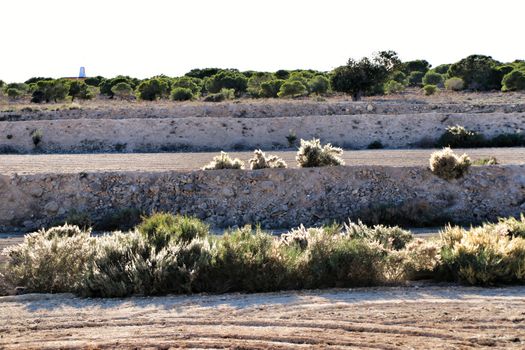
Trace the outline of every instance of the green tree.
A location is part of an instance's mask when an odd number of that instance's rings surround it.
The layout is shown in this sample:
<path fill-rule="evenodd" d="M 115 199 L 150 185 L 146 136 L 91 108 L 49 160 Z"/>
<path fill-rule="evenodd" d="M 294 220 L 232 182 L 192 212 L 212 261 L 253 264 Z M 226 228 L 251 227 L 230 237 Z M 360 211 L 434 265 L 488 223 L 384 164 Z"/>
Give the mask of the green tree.
<path fill-rule="evenodd" d="M 201 93 L 203 87 L 203 83 L 202 79 L 185 76 L 175 79 L 172 83 L 172 88 L 183 88 L 190 89 L 192 93 L 192 95 L 197 96 Z"/>
<path fill-rule="evenodd" d="M 264 72 L 254 72 L 248 80 L 247 85 L 247 91 L 251 96 L 255 97 L 259 97 L 262 95 L 261 86 L 262 83 L 272 80 L 273 77 L 272 74 Z"/>
<path fill-rule="evenodd" d="M 97 87 L 105 80 L 105 78 L 101 76 L 97 76 L 95 77 L 89 77 L 84 80 L 85 83 L 90 86 Z"/>
<path fill-rule="evenodd" d="M 202 79 L 213 76 L 221 71 L 221 69 L 217 68 L 206 68 L 202 69 L 193 69 L 189 71 L 191 72 L 186 73 L 185 76 L 195 78 Z"/>
<path fill-rule="evenodd" d="M 175 87 L 172 91 L 170 97 L 173 101 L 185 101 L 193 99 L 193 93 L 191 89 L 187 88 L 179 87 Z"/>
<path fill-rule="evenodd" d="M 307 94 L 307 89 L 305 85 L 299 81 L 295 80 L 288 80 L 283 83 L 279 91 L 278 96 L 281 97 L 297 97 L 302 96 Z"/>
<path fill-rule="evenodd" d="M 166 95 L 169 88 L 168 84 L 163 79 L 155 78 L 145 80 L 140 83 L 137 88 L 138 97 L 143 100 L 153 101 Z"/>
<path fill-rule="evenodd" d="M 504 76 L 502 82 L 503 84 L 502 91 L 514 91 L 525 90 L 525 71 L 518 70 L 514 70 Z"/>
<path fill-rule="evenodd" d="M 38 103 L 44 102 L 48 103 L 52 101 L 57 102 L 64 99 L 68 95 L 69 91 L 69 85 L 63 80 L 43 80 L 37 82 L 33 91 L 32 96 L 31 102 Z"/>
<path fill-rule="evenodd" d="M 382 87 L 389 75 L 389 68 L 396 67 L 391 57 L 390 60 L 383 58 L 374 58 L 370 59 L 365 57 L 358 61 L 349 58 L 347 65 L 338 67 L 332 72 L 331 79 L 331 85 L 333 90 L 351 94 L 353 100 L 359 100 L 362 96 L 374 94 L 378 91 L 378 84 L 382 90 Z"/>
<path fill-rule="evenodd" d="M 264 97 L 269 98 L 273 98 L 278 97 L 278 94 L 282 85 L 284 84 L 285 80 L 279 79 L 275 79 L 261 83 L 261 96 Z"/>
<path fill-rule="evenodd" d="M 284 80 L 288 79 L 289 75 L 290 75 L 289 71 L 285 70 L 279 70 L 274 73 L 274 75 L 275 77 L 280 80 Z"/>
<path fill-rule="evenodd" d="M 483 90 L 501 89 L 502 74 L 497 70 L 497 66 L 501 64 L 489 56 L 479 55 L 471 55 L 451 65 L 448 71 L 448 76 L 462 78 L 468 89 L 479 90 L 485 91 Z"/>
<path fill-rule="evenodd" d="M 402 70 L 405 74 L 409 74 L 416 71 L 426 73 L 431 67 L 430 63 L 428 61 L 424 60 L 414 60 L 412 61 L 408 61 L 403 63 L 402 66 Z"/>
<path fill-rule="evenodd" d="M 424 73 L 420 71 L 414 71 L 412 72 L 411 72 L 408 78 L 408 85 L 413 87 L 422 86 L 422 80 L 425 74 L 426 73 Z"/>
<path fill-rule="evenodd" d="M 76 81 L 72 81 L 69 85 L 69 96 L 73 97 L 72 98 L 72 102 L 75 98 L 85 99 L 84 100 L 92 99 L 94 96 L 88 85 L 84 82 L 79 80 L 74 80 Z"/>
<path fill-rule="evenodd" d="M 125 99 L 129 99 L 132 97 L 133 93 L 133 89 L 128 83 L 124 82 L 119 82 L 111 88 L 113 95 L 119 97 L 117 98 Z"/>
<path fill-rule="evenodd" d="M 114 95 L 112 91 L 112 87 L 121 82 L 124 82 L 131 86 L 134 90 L 136 88 L 139 83 L 138 79 L 132 78 L 128 76 L 117 76 L 117 77 L 110 79 L 103 80 L 99 85 L 100 91 L 101 94 L 113 98 Z"/>
<path fill-rule="evenodd" d="M 330 87 L 330 80 L 326 77 L 322 75 L 317 75 L 312 78 L 308 81 L 308 85 L 310 92 L 318 94 L 323 94 L 327 93 Z"/>
<path fill-rule="evenodd" d="M 440 74 L 432 71 L 428 71 L 424 76 L 422 80 L 422 81 L 424 85 L 432 85 L 441 86 L 443 83 L 443 76 Z"/>
<path fill-rule="evenodd" d="M 234 89 L 237 95 L 238 95 L 246 91 L 248 79 L 241 73 L 235 70 L 223 70 L 214 75 L 206 80 L 205 86 L 207 91 L 213 93 L 217 93 L 224 89 Z"/>

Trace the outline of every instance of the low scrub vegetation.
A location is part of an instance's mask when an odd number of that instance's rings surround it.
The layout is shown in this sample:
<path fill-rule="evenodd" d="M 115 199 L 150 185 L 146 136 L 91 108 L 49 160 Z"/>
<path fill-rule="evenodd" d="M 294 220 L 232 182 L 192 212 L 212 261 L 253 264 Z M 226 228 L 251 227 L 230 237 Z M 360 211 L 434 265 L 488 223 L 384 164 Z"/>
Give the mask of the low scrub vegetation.
<path fill-rule="evenodd" d="M 437 147 L 467 148 L 490 147 L 518 147 L 525 146 L 525 135 L 520 131 L 513 133 L 508 133 L 497 135 L 491 138 L 487 138 L 483 134 L 469 130 L 464 127 L 459 125 L 447 127 L 446 131 L 442 134 L 436 143 Z"/>
<path fill-rule="evenodd" d="M 254 170 L 268 168 L 286 168 L 287 166 L 286 162 L 279 157 L 275 155 L 270 155 L 266 156 L 262 150 L 254 150 L 254 157 L 249 160 L 250 169 Z"/>
<path fill-rule="evenodd" d="M 211 235 L 207 226 L 195 218 L 158 213 L 147 219 L 136 229 L 125 233 L 117 232 L 103 236 L 91 236 L 89 231 L 67 225 L 26 235 L 23 244 L 3 250 L 9 261 L 2 272 L 10 285 L 24 287 L 31 292 L 71 292 L 86 296 L 107 297 L 121 297 L 135 294 L 144 295 L 209 292 L 220 293 L 237 291 L 258 292 L 294 289 L 363 286 L 399 283 L 407 280 L 427 278 L 483 285 L 525 282 L 525 218 L 511 218 L 467 230 L 459 227 L 447 227 L 438 238 L 429 240 L 417 239 L 409 232 L 397 227 L 367 226 L 359 222 L 316 228 L 300 227 L 278 237 L 248 226 L 228 232 L 221 236 Z"/>
<path fill-rule="evenodd" d="M 331 166 L 344 165 L 344 161 L 340 157 L 344 151 L 341 148 L 333 147 L 330 143 L 322 145 L 319 139 L 313 139 L 309 141 L 303 140 L 301 139 L 300 147 L 297 153 L 296 160 L 301 167 L 314 167 Z"/>
<path fill-rule="evenodd" d="M 452 151 L 452 149 L 447 147 L 440 151 L 433 152 L 430 158 L 430 170 L 437 176 L 446 180 L 458 179 L 466 174 L 471 164 L 470 158 L 465 154 L 459 156 Z"/>
<path fill-rule="evenodd" d="M 237 158 L 233 159 L 225 152 L 221 152 L 218 156 L 214 157 L 212 161 L 208 164 L 203 167 L 203 170 L 209 170 L 230 169 L 244 169 L 244 162 Z"/>

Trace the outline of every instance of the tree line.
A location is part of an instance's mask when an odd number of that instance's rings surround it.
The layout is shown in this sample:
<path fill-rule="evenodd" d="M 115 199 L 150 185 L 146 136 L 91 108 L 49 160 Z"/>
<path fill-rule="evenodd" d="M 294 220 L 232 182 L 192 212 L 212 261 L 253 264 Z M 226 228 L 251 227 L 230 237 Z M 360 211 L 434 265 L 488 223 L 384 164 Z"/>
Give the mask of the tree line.
<path fill-rule="evenodd" d="M 240 97 L 263 98 L 292 98 L 313 95 L 324 95 L 337 92 L 350 94 L 355 101 L 364 96 L 398 93 L 409 87 L 422 87 L 426 94 L 431 94 L 442 88 L 458 91 L 462 90 L 485 91 L 495 90 L 510 91 L 525 90 L 525 60 L 517 60 L 507 63 L 500 62 L 489 56 L 479 55 L 472 55 L 451 64 L 444 64 L 434 67 L 424 59 L 402 62 L 395 51 L 381 51 L 369 57 L 365 57 L 359 60 L 349 59 L 346 64 L 327 72 L 312 70 L 279 70 L 275 72 L 244 71 L 215 68 L 194 69 L 180 77 L 170 77 L 161 75 L 142 80 L 127 76 L 118 76 L 110 79 L 100 76 L 79 79 L 34 77 L 22 83 L 11 83 L 7 84 L 0 80 L 0 89 L 9 99 L 16 100 L 28 96 L 33 103 L 43 103 L 56 102 L 67 98 L 88 100 L 100 95 L 109 98 L 149 100 L 168 99 L 179 101 L 199 99 L 212 102 L 217 102 Z"/>

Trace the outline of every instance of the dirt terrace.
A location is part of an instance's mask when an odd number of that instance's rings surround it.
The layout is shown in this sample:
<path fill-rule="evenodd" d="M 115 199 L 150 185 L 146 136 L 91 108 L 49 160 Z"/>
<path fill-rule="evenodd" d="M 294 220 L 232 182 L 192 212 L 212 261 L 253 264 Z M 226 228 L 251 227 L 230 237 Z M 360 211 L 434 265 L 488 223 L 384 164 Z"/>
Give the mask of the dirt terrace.
<path fill-rule="evenodd" d="M 30 295 L 0 298 L 0 347 L 7 349 L 123 349 L 136 348 L 161 349 L 176 348 L 209 349 L 356 349 L 469 349 L 473 348 L 520 349 L 525 348 L 525 287 L 484 289 L 452 286 L 421 286 L 399 288 L 376 288 L 275 293 L 269 294 L 201 296 L 177 296 L 118 299 L 81 299 L 66 295 Z"/>
<path fill-rule="evenodd" d="M 185 171 L 198 169 L 209 162 L 218 152 L 201 152 L 197 153 L 156 153 L 134 154 L 93 154 L 9 155 L 0 155 L 0 174 L 13 174 L 64 173 L 138 171 Z M 374 165 L 397 166 L 427 166 L 430 155 L 434 150 L 375 150 L 345 151 L 343 155 L 346 165 Z M 454 150 L 459 153 L 466 152 L 474 160 L 493 156 L 502 164 L 525 164 L 525 148 L 484 148 L 480 149 Z M 277 154 L 285 160 L 289 167 L 297 167 L 295 159 L 296 151 L 266 152 L 270 154 Z M 237 157 L 246 162 L 253 156 L 252 152 L 230 152 L 230 156 Z"/>

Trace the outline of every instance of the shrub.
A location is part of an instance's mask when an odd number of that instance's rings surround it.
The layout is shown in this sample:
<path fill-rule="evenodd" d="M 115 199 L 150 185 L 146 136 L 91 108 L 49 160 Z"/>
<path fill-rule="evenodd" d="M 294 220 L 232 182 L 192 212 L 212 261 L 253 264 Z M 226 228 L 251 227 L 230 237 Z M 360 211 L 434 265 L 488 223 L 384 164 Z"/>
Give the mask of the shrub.
<path fill-rule="evenodd" d="M 286 168 L 287 166 L 285 162 L 279 156 L 273 155 L 266 156 L 264 152 L 260 149 L 254 151 L 254 157 L 248 161 L 252 170 L 268 168 Z"/>
<path fill-rule="evenodd" d="M 173 89 L 171 93 L 170 98 L 175 101 L 184 101 L 191 100 L 193 99 L 193 95 L 192 91 L 188 88 L 177 87 Z"/>
<path fill-rule="evenodd" d="M 32 141 L 35 147 L 38 147 L 41 142 L 43 138 L 43 134 L 41 130 L 37 129 L 32 131 L 31 136 Z"/>
<path fill-rule="evenodd" d="M 311 93 L 322 94 L 323 94 L 327 93 L 330 87 L 330 82 L 328 78 L 322 75 L 318 75 L 311 78 L 308 82 L 308 86 Z"/>
<path fill-rule="evenodd" d="M 96 230 L 106 231 L 119 230 L 128 230 L 138 225 L 141 221 L 141 213 L 139 209 L 133 208 L 122 208 L 114 211 L 103 216 L 100 220 L 95 226 Z"/>
<path fill-rule="evenodd" d="M 386 249 L 400 250 L 404 248 L 409 242 L 413 240 L 413 235 L 408 231 L 402 229 L 396 226 L 392 227 L 388 227 L 381 225 L 376 225 L 372 227 L 366 226 L 360 221 L 357 223 L 350 222 L 344 225 L 344 232 L 343 234 L 355 239 L 363 239 L 378 243 Z"/>
<path fill-rule="evenodd" d="M 289 147 L 293 147 L 295 144 L 297 140 L 297 136 L 295 132 L 296 131 L 290 130 L 288 135 L 286 137 L 287 142 Z"/>
<path fill-rule="evenodd" d="M 407 85 L 407 78 L 406 74 L 401 71 L 396 71 L 391 74 L 390 79 L 399 83 L 404 84 L 402 85 Z"/>
<path fill-rule="evenodd" d="M 485 143 L 485 139 L 483 135 L 476 132 L 470 131 L 459 125 L 447 127 L 446 131 L 440 137 L 437 142 L 437 145 L 441 147 L 468 148 L 482 147 Z"/>
<path fill-rule="evenodd" d="M 516 147 L 525 146 L 525 136 L 522 132 L 517 132 L 512 134 L 510 133 L 501 134 L 494 137 L 490 140 L 489 145 L 493 147 Z"/>
<path fill-rule="evenodd" d="M 372 142 L 367 146 L 367 149 L 383 149 L 384 147 L 381 141 L 377 140 Z"/>
<path fill-rule="evenodd" d="M 307 89 L 305 85 L 299 81 L 285 81 L 281 86 L 279 91 L 278 93 L 278 97 L 297 97 L 302 96 L 307 94 Z"/>
<path fill-rule="evenodd" d="M 384 87 L 384 90 L 386 94 L 394 94 L 399 93 L 405 90 L 405 86 L 401 83 L 398 82 L 394 80 L 391 80 L 387 82 Z"/>
<path fill-rule="evenodd" d="M 262 83 L 261 82 L 260 90 L 260 94 L 262 97 L 273 98 L 278 97 L 278 94 L 282 85 L 283 85 L 285 81 L 280 79 L 276 79 L 274 80 L 266 81 Z"/>
<path fill-rule="evenodd" d="M 443 83 L 443 76 L 440 74 L 432 71 L 428 71 L 423 77 L 422 81 L 424 85 L 432 85 L 441 86 Z"/>
<path fill-rule="evenodd" d="M 459 228 L 448 228 L 441 233 L 442 247 L 441 255 L 445 267 L 454 278 L 470 284 L 491 285 L 499 283 L 525 283 L 525 239 L 518 237 L 512 238 L 498 231 L 498 225 L 485 225 L 467 230 Z"/>
<path fill-rule="evenodd" d="M 502 91 L 514 91 L 525 90 L 525 71 L 519 70 L 514 70 L 504 76 L 502 81 L 503 87 L 502 86 Z"/>
<path fill-rule="evenodd" d="M 435 94 L 438 90 L 439 91 L 438 87 L 435 85 L 425 85 L 423 88 L 425 95 L 428 96 Z"/>
<path fill-rule="evenodd" d="M 426 75 L 422 72 L 418 71 L 413 71 L 415 72 L 411 72 L 408 78 L 408 82 L 409 86 L 416 87 L 422 86 L 422 81 L 424 75 Z"/>
<path fill-rule="evenodd" d="M 262 84 L 273 79 L 273 77 L 271 73 L 260 72 L 256 72 L 248 79 L 248 83 L 247 91 L 250 95 L 254 97 L 258 97 L 262 96 L 262 92 L 261 87 Z"/>
<path fill-rule="evenodd" d="M 344 151 L 340 148 L 334 147 L 329 143 L 323 146 L 321 144 L 319 139 L 314 139 L 307 141 L 301 139 L 300 143 L 300 147 L 297 153 L 296 160 L 301 167 L 314 167 L 331 166 L 344 165 L 344 161 L 340 157 Z"/>
<path fill-rule="evenodd" d="M 169 91 L 169 87 L 167 82 L 163 79 L 159 78 L 153 78 L 146 80 L 142 81 L 137 87 L 137 94 L 140 99 L 144 100 L 153 101 L 158 99 L 164 96 L 166 96 Z"/>
<path fill-rule="evenodd" d="M 224 235 L 217 243 L 217 247 L 213 254 L 212 265 L 209 274 L 212 280 L 208 282 L 212 291 L 221 293 L 235 291 L 262 292 L 280 289 L 284 283 L 288 283 L 286 269 L 275 250 L 274 237 L 259 231 L 252 232 L 251 227 L 247 226 Z"/>
<path fill-rule="evenodd" d="M 465 154 L 459 156 L 454 153 L 451 149 L 447 147 L 440 151 L 433 152 L 430 158 L 430 169 L 433 173 L 439 177 L 447 180 L 460 178 L 467 172 L 471 164 L 470 158 Z"/>
<path fill-rule="evenodd" d="M 209 227 L 199 219 L 187 216 L 177 215 L 173 215 L 169 213 L 155 213 L 149 217 L 145 218 L 141 224 L 137 226 L 138 232 L 144 236 L 147 241 L 155 247 L 157 251 L 167 246 L 170 242 L 179 243 L 187 243 L 196 238 L 203 238 L 207 236 L 209 232 Z"/>
<path fill-rule="evenodd" d="M 128 99 L 132 97 L 133 93 L 133 89 L 128 83 L 124 82 L 120 82 L 111 87 L 111 92 L 116 96 L 122 99 Z"/>
<path fill-rule="evenodd" d="M 76 81 L 71 81 L 69 84 L 69 90 L 68 94 L 72 97 L 73 102 L 75 98 L 79 98 L 85 100 L 89 100 L 93 98 L 94 96 L 93 90 L 86 84 L 82 81 L 78 81 L 74 80 Z"/>
<path fill-rule="evenodd" d="M 494 157 L 490 157 L 486 158 L 476 159 L 477 160 L 473 161 L 472 165 L 477 166 L 482 166 L 495 165 L 499 164 L 496 158 Z"/>
<path fill-rule="evenodd" d="M 90 229 L 93 225 L 93 223 L 89 214 L 85 212 L 72 209 L 74 210 L 69 211 L 66 218 L 65 223 L 66 224 L 68 224 L 80 227 L 81 229 L 86 230 Z"/>
<path fill-rule="evenodd" d="M 433 70 L 437 73 L 444 75 L 446 75 L 447 74 L 449 69 L 451 65 L 452 64 L 443 64 L 436 66 Z"/>
<path fill-rule="evenodd" d="M 64 80 L 42 80 L 37 82 L 32 94 L 31 102 L 36 103 L 40 103 L 44 102 L 48 103 L 52 101 L 56 102 L 59 100 L 63 100 L 68 95 L 69 91 L 69 87 Z"/>
<path fill-rule="evenodd" d="M 308 240 L 308 244 L 298 263 L 297 262 L 301 284 L 305 288 L 319 288 L 365 286 L 377 284 L 384 281 L 383 268 L 384 259 L 387 254 L 379 244 L 371 244 L 362 239 L 354 239 L 347 235 L 328 236 L 322 231 L 312 231 Z"/>
<path fill-rule="evenodd" d="M 217 93 L 224 89 L 234 89 L 235 94 L 239 95 L 247 90 L 247 85 L 248 79 L 241 73 L 237 71 L 231 70 L 223 70 L 207 79 L 205 85 L 207 91 L 211 93 Z"/>
<path fill-rule="evenodd" d="M 93 253 L 93 240 L 90 236 L 89 231 L 81 231 L 78 227 L 66 225 L 65 226 L 52 228 L 48 230 L 42 230 L 25 236 L 23 243 L 6 249 L 4 253 L 8 258 L 5 274 L 6 279 L 13 285 L 26 287 L 28 292 L 47 292 L 51 293 L 66 292 L 76 292 L 80 290 L 84 273 Z"/>
<path fill-rule="evenodd" d="M 497 69 L 497 67 L 500 63 L 488 56 L 478 55 L 471 55 L 451 65 L 448 71 L 448 75 L 451 77 L 458 77 L 462 79 L 468 89 L 479 90 L 484 90 L 501 89 L 502 74 Z"/>
<path fill-rule="evenodd" d="M 20 90 L 15 88 L 8 88 L 6 92 L 7 95 L 9 99 L 13 100 L 17 100 L 19 98 L 23 95 L 23 91 Z"/>
<path fill-rule="evenodd" d="M 183 88 L 190 89 L 192 93 L 193 96 L 195 97 L 199 95 L 203 87 L 203 83 L 201 79 L 188 77 L 182 77 L 175 79 L 172 84 L 172 88 Z"/>
<path fill-rule="evenodd" d="M 447 90 L 458 91 L 463 90 L 465 85 L 463 80 L 461 78 L 455 77 L 453 77 L 446 80 L 444 85 Z"/>
<path fill-rule="evenodd" d="M 225 152 L 221 151 L 220 155 L 214 157 L 212 161 L 208 164 L 203 167 L 203 170 L 209 170 L 230 169 L 244 169 L 244 162 L 237 158 L 233 159 Z"/>
<path fill-rule="evenodd" d="M 206 102 L 221 102 L 226 100 L 230 100 L 235 98 L 235 91 L 232 89 L 223 89 L 218 93 L 210 94 L 205 97 L 204 100 Z"/>

